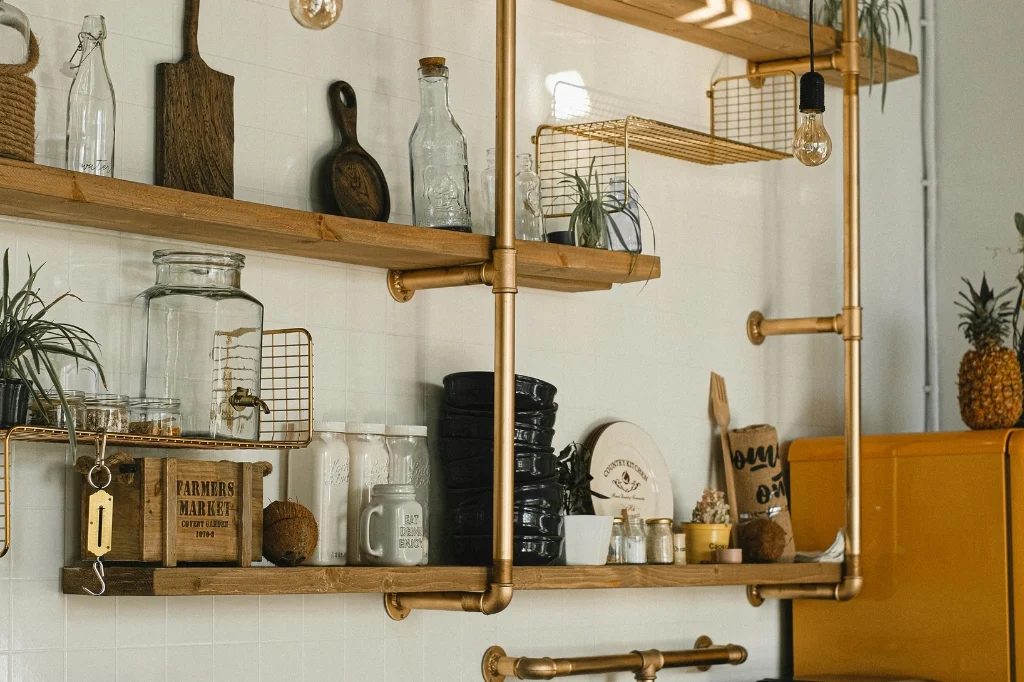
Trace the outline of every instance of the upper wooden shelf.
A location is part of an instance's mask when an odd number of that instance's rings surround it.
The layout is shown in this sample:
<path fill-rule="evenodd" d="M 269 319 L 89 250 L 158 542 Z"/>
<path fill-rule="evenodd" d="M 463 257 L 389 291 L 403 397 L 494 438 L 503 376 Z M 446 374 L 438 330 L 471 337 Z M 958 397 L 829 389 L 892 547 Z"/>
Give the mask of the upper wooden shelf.
<path fill-rule="evenodd" d="M 487 585 L 488 568 L 439 566 L 404 568 L 343 567 L 302 567 L 292 568 L 258 567 L 244 568 L 234 567 L 172 568 L 107 566 L 105 570 L 108 596 L 270 595 L 287 594 L 483 591 Z M 645 565 L 591 567 L 515 567 L 514 581 L 516 590 L 587 589 L 727 586 L 762 584 L 780 585 L 810 583 L 836 584 L 841 580 L 841 564 L 745 564 L 741 565 L 713 565 L 667 566 Z M 64 594 L 84 594 L 83 588 L 97 589 L 95 572 L 89 565 L 63 568 L 62 587 Z"/>
<path fill-rule="evenodd" d="M 751 2 L 728 1 L 726 14 L 715 15 L 705 0 L 556 0 L 564 4 L 730 54 L 754 62 L 761 62 L 806 57 L 809 53 L 807 20 Z M 918 59 L 913 55 L 889 49 L 889 82 L 919 74 Z M 829 27 L 815 24 L 815 51 L 823 55 L 840 51 L 841 33 Z M 841 75 L 834 71 L 824 71 L 823 75 L 829 84 L 842 86 Z M 874 83 L 881 83 L 883 71 L 882 60 L 876 57 Z M 868 85 L 869 61 L 865 56 L 861 66 L 863 84 Z"/>
<path fill-rule="evenodd" d="M 490 259 L 491 237 L 352 219 L 209 196 L 127 181 L 81 174 L 40 165 L 0 159 L 0 214 L 201 243 L 383 268 L 404 270 L 467 265 L 484 262 Z M 640 281 L 661 277 L 659 257 L 523 241 L 517 242 L 519 285 L 526 287 L 571 292 L 606 290 L 616 283 Z"/>

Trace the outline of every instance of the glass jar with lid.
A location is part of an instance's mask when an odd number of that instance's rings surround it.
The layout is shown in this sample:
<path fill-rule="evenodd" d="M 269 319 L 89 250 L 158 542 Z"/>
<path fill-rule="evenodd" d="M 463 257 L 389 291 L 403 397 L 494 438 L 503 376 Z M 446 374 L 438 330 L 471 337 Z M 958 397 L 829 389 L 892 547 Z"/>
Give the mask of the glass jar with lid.
<path fill-rule="evenodd" d="M 607 564 L 612 565 L 625 564 L 625 547 L 626 529 L 622 518 L 614 517 L 608 555 Z"/>
<path fill-rule="evenodd" d="M 129 432 L 129 399 L 127 395 L 107 394 L 87 394 L 84 398 L 84 411 L 83 420 L 80 425 L 83 430 L 92 432 L 125 433 Z"/>
<path fill-rule="evenodd" d="M 289 452 L 287 464 L 287 498 L 306 506 L 315 516 L 318 526 L 318 543 L 312 556 L 306 562 L 313 565 L 345 565 L 347 561 L 348 501 L 350 454 L 346 439 L 346 424 L 342 422 L 315 421 L 313 425 L 313 436 L 309 445 L 305 448 Z"/>
<path fill-rule="evenodd" d="M 644 520 L 639 517 L 630 515 L 624 519 L 625 533 L 625 538 L 624 542 L 625 550 L 625 564 L 643 564 L 647 563 L 646 540 L 646 533 Z"/>
<path fill-rule="evenodd" d="M 388 471 L 388 453 L 385 440 L 385 424 L 348 424 L 346 428 L 346 442 L 349 452 L 349 479 L 347 509 L 347 564 L 352 565 L 365 565 L 359 542 L 359 520 L 363 509 L 369 504 L 374 486 L 387 483 Z"/>
<path fill-rule="evenodd" d="M 79 427 L 84 421 L 85 394 L 81 391 L 67 390 L 63 391 L 69 411 L 65 412 L 57 391 L 54 389 L 45 391 L 38 404 L 33 400 L 29 401 L 28 423 L 31 425 L 65 429 L 72 425 Z"/>
<path fill-rule="evenodd" d="M 429 507 L 430 485 L 430 455 L 427 443 L 428 430 L 426 426 L 404 425 L 388 425 L 385 430 L 386 444 L 389 456 L 388 484 L 411 484 L 415 492 L 415 499 L 422 509 L 423 545 L 423 557 L 420 565 L 427 565 L 429 546 Z"/>
<path fill-rule="evenodd" d="M 667 518 L 655 518 L 646 520 L 647 531 L 646 542 L 647 560 L 648 564 L 672 564 L 674 559 L 672 520 Z"/>
<path fill-rule="evenodd" d="M 258 440 L 260 412 L 270 412 L 259 396 L 261 382 L 263 305 L 240 288 L 245 256 L 235 253 L 160 250 L 155 252 L 156 284 L 138 296 L 133 303 L 131 317 L 132 371 L 140 380 L 140 398 L 179 399 L 181 408 L 181 430 L 183 436 L 219 439 Z"/>
<path fill-rule="evenodd" d="M 141 435 L 167 437 L 176 437 L 181 436 L 181 423 L 180 400 L 172 398 L 137 398 L 130 401 L 129 406 L 129 433 L 136 435 Z"/>

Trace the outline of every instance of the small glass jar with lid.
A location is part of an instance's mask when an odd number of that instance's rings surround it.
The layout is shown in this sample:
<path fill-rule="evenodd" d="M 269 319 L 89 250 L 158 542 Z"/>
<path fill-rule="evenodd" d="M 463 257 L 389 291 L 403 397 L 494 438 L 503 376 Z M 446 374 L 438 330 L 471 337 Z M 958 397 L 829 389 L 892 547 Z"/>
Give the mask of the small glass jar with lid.
<path fill-rule="evenodd" d="M 674 560 L 672 520 L 667 518 L 655 518 L 646 520 L 647 532 L 646 542 L 647 562 L 651 564 L 672 564 Z"/>
<path fill-rule="evenodd" d="M 420 565 L 427 565 L 429 548 L 429 507 L 430 485 L 430 455 L 427 443 L 428 430 L 426 426 L 412 425 L 388 425 L 385 430 L 385 436 L 389 459 L 388 484 L 413 485 L 416 500 L 422 508 L 423 554 Z"/>
<path fill-rule="evenodd" d="M 612 565 L 625 564 L 625 547 L 626 529 L 622 518 L 615 517 L 613 521 L 611 537 L 608 554 L 607 564 Z"/>
<path fill-rule="evenodd" d="M 359 541 L 359 522 L 362 511 L 370 502 L 374 485 L 387 484 L 388 472 L 388 454 L 385 438 L 385 424 L 375 424 L 358 423 L 346 425 L 346 442 L 349 452 L 349 483 L 347 505 L 347 565 L 365 565 Z"/>
<path fill-rule="evenodd" d="M 647 564 L 646 539 L 646 533 L 644 520 L 639 517 L 628 516 L 624 521 L 625 529 L 625 564 Z"/>
<path fill-rule="evenodd" d="M 137 435 L 168 437 L 181 437 L 181 419 L 180 400 L 171 398 L 152 399 L 146 398 L 137 398 L 130 401 L 129 406 L 129 433 Z"/>
<path fill-rule="evenodd" d="M 84 416 L 80 427 L 87 431 L 94 432 L 105 431 L 109 433 L 127 433 L 129 429 L 129 396 L 113 394 L 91 394 L 84 397 Z"/>
<path fill-rule="evenodd" d="M 29 425 L 64 429 L 72 425 L 77 427 L 84 422 L 84 407 L 85 395 L 82 391 L 68 390 L 63 391 L 68 408 L 66 412 L 61 402 L 57 390 L 48 390 L 42 396 L 38 404 L 33 400 L 29 400 L 29 410 L 28 421 Z"/>

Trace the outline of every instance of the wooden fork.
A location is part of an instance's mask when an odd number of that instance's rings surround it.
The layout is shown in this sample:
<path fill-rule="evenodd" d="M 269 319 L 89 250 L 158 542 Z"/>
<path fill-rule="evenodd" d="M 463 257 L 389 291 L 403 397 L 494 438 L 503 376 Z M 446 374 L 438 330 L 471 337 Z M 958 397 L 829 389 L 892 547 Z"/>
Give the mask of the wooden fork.
<path fill-rule="evenodd" d="M 736 496 L 734 471 L 731 459 L 731 448 L 729 444 L 728 431 L 730 420 L 730 412 L 724 378 L 716 373 L 711 373 L 711 398 L 713 415 L 720 431 L 727 496 L 733 526 L 732 533 L 734 545 L 739 517 Z"/>

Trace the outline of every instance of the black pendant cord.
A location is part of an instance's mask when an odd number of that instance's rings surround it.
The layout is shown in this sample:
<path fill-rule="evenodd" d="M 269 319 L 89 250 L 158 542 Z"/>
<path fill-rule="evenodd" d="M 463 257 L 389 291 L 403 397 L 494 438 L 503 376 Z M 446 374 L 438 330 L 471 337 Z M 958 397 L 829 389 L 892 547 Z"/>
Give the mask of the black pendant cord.
<path fill-rule="evenodd" d="M 813 74 L 815 70 L 814 61 L 815 57 L 814 40 L 814 25 L 815 21 L 814 8 L 814 0 L 809 0 L 809 36 L 810 58 L 810 70 Z"/>
<path fill-rule="evenodd" d="M 806 113 L 810 112 L 821 113 L 825 112 L 825 84 L 823 76 L 815 71 L 814 28 L 814 0 L 809 0 L 809 38 L 810 54 L 809 59 L 810 71 L 802 76 L 800 80 L 800 91 L 799 110 Z"/>

